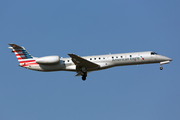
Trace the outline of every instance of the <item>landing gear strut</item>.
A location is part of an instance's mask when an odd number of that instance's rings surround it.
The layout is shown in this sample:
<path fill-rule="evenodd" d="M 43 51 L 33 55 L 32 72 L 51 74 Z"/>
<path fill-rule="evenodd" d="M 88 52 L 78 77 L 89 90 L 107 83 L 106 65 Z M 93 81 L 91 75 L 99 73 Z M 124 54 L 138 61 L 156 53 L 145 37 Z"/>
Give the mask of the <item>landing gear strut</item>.
<path fill-rule="evenodd" d="M 85 67 L 82 67 L 82 80 L 85 81 L 87 76 L 87 72 Z"/>
<path fill-rule="evenodd" d="M 160 63 L 160 70 L 164 70 L 163 69 L 162 65 L 164 64 Z"/>
<path fill-rule="evenodd" d="M 169 61 L 160 62 L 160 70 L 164 70 L 163 69 L 162 65 L 165 64 L 171 63 L 169 62 L 173 60 L 167 60 Z"/>

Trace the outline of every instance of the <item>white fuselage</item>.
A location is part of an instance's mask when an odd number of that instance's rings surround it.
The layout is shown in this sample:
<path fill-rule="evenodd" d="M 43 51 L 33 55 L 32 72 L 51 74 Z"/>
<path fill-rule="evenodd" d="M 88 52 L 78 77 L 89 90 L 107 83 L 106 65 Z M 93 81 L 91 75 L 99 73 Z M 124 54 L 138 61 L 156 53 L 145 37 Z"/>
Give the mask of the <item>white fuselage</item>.
<path fill-rule="evenodd" d="M 99 70 L 106 69 L 111 67 L 129 65 L 147 64 L 156 63 L 165 64 L 170 62 L 172 59 L 169 58 L 161 55 L 159 55 L 151 51 L 147 51 L 149 52 L 137 52 L 131 53 L 113 54 L 102 55 L 88 56 L 82 57 L 82 58 L 94 63 L 98 64 L 100 66 L 97 68 L 87 68 L 87 72 Z M 60 58 L 60 62 L 58 64 L 54 64 L 48 65 L 41 64 L 30 66 L 25 66 L 25 68 L 40 71 L 76 71 L 76 66 L 72 60 L 71 58 Z"/>
<path fill-rule="evenodd" d="M 74 54 L 67 54 L 71 57 L 67 58 L 61 58 L 57 55 L 40 57 L 40 58 L 33 57 L 25 48 L 12 43 L 9 43 L 10 47 L 9 47 L 16 56 L 18 60 L 19 64 L 19 66 L 29 69 L 39 71 L 46 71 L 44 72 L 53 71 L 72 71 L 77 72 L 77 76 L 82 76 L 82 80 L 86 80 L 87 74 L 88 72 L 105 69 L 117 66 L 134 65 L 143 64 L 160 63 L 160 70 L 164 69 L 163 68 L 162 65 L 168 63 L 173 60 L 167 57 L 163 56 L 151 51 L 143 52 L 124 53 L 120 54 L 111 54 L 103 55 L 87 56 L 81 57 Z"/>

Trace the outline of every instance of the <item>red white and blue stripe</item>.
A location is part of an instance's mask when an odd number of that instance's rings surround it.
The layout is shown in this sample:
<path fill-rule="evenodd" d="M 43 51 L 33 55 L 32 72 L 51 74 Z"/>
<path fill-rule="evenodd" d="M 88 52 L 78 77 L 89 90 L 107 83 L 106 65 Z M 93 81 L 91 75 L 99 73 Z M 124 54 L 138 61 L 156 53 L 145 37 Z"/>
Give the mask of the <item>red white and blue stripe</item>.
<path fill-rule="evenodd" d="M 20 66 L 25 67 L 26 66 L 39 65 L 37 64 L 35 59 L 33 59 L 32 55 L 30 55 L 24 48 L 19 50 L 14 49 L 13 51 L 15 54 L 19 62 Z"/>

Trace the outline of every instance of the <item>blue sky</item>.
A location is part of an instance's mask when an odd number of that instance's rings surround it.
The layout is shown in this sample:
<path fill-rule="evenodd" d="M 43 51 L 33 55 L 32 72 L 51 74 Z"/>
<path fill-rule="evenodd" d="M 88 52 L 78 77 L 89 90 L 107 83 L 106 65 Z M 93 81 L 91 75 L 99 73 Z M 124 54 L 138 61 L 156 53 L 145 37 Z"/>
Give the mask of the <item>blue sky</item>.
<path fill-rule="evenodd" d="M 2 57 L 1 61 L 0 98 L 0 120 L 56 120 L 60 119 L 67 120 L 103 120 L 157 120 L 180 120 L 180 88 L 179 59 L 180 19 L 179 10 L 180 12 L 180 1 L 176 0 L 172 1 L 168 0 L 153 0 L 149 1 L 139 0 L 110 0 L 93 0 L 89 1 L 79 0 L 75 1 L 69 0 L 55 0 L 51 1 L 45 0 L 33 0 L 29 1 L 21 0 L 8 0 L 0 2 L 0 37 L 1 41 L 0 48 Z M 33 56 L 39 57 L 51 55 L 58 55 L 61 57 L 68 57 L 67 53 L 74 53 L 81 56 L 114 53 L 119 53 L 145 51 L 154 51 L 158 53 L 169 57 L 173 59 L 171 63 L 163 66 L 163 71 L 159 70 L 160 65 L 156 64 L 133 66 L 129 66 L 117 67 L 88 74 L 87 80 L 83 82 L 80 77 L 75 77 L 76 73 L 70 72 L 40 72 L 27 70 L 18 66 L 18 62 L 15 56 L 8 48 L 8 43 L 15 43 L 26 48 Z"/>

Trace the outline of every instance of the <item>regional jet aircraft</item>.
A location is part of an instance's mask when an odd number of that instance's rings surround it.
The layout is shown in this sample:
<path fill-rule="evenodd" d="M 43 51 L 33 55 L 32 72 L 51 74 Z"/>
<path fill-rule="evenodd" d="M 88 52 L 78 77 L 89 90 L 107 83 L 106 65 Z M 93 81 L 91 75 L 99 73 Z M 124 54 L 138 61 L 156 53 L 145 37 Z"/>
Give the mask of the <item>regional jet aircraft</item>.
<path fill-rule="evenodd" d="M 67 54 L 71 57 L 69 58 L 61 58 L 58 56 L 47 56 L 38 58 L 33 56 L 27 52 L 27 50 L 23 47 L 19 46 L 15 44 L 8 44 L 12 47 L 9 47 L 16 56 L 19 62 L 19 66 L 29 69 L 39 71 L 70 71 L 77 72 L 77 76 L 82 76 L 82 80 L 86 80 L 87 74 L 89 72 L 105 69 L 117 66 L 133 65 L 146 64 L 156 63 L 160 63 L 160 70 L 164 69 L 163 68 L 162 65 L 164 64 L 168 64 L 173 59 L 163 56 L 151 51 L 143 52 L 124 53 L 118 54 L 111 54 L 103 55 L 89 56 L 81 57 L 77 55 L 73 54 Z"/>

